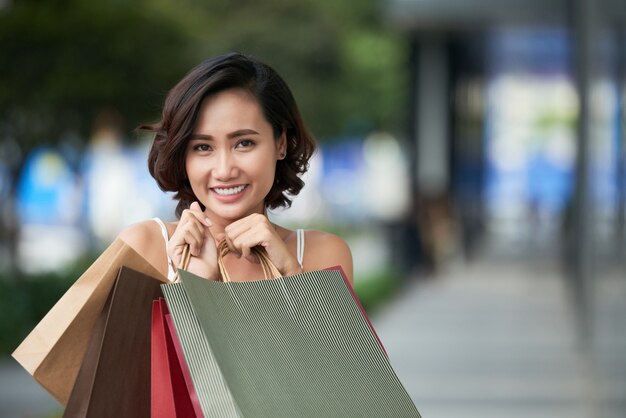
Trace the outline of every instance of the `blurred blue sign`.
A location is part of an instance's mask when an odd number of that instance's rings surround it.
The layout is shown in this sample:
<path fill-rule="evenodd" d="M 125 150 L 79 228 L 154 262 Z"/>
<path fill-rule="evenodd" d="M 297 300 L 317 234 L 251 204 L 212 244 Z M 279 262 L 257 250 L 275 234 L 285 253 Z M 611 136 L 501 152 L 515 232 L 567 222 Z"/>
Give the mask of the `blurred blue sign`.
<path fill-rule="evenodd" d="M 40 147 L 33 150 L 27 157 L 18 181 L 17 196 L 17 212 L 21 224 L 65 225 L 76 220 L 77 208 L 75 204 L 77 198 L 75 177 L 69 166 L 60 153 L 48 147 Z"/>

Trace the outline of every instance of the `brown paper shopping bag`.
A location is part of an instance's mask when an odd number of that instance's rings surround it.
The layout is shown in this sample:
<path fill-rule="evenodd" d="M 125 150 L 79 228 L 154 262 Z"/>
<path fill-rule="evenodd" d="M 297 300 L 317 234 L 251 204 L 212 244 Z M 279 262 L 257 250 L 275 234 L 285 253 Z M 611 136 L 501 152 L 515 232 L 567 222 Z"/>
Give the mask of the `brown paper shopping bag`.
<path fill-rule="evenodd" d="M 160 287 L 161 281 L 123 266 L 120 270 L 114 287 L 97 321 L 64 414 L 67 418 L 107 418 L 111 417 L 124 418 L 150 418 L 151 392 L 151 335 L 152 301 L 163 296 Z"/>
<path fill-rule="evenodd" d="M 12 355 L 43 387 L 63 405 L 67 404 L 97 319 L 101 312 L 121 267 L 125 266 L 163 281 L 168 282 L 160 273 L 121 239 L 116 239 L 68 290 L 17 348 Z"/>

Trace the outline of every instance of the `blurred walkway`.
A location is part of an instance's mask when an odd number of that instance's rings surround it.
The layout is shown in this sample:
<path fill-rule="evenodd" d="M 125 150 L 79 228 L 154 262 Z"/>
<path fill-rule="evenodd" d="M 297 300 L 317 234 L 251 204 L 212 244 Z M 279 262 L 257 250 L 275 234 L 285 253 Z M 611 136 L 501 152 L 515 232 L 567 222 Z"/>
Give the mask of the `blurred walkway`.
<path fill-rule="evenodd" d="M 50 418 L 58 416 L 60 417 L 62 413 L 62 409 L 52 396 L 39 386 L 25 370 L 12 358 L 2 358 L 0 361 L 0 417 L 5 418 Z"/>
<path fill-rule="evenodd" d="M 601 302 L 596 317 L 598 325 L 591 355 L 584 355 L 576 336 L 574 317 L 566 288 L 555 266 L 483 261 L 472 265 L 458 265 L 434 278 L 413 281 L 397 300 L 393 300 L 375 314 L 372 320 L 401 380 L 425 418 L 514 418 L 518 417 L 557 418 L 605 418 L 626 416 L 626 281 L 623 277 L 607 278 L 598 293 Z"/>

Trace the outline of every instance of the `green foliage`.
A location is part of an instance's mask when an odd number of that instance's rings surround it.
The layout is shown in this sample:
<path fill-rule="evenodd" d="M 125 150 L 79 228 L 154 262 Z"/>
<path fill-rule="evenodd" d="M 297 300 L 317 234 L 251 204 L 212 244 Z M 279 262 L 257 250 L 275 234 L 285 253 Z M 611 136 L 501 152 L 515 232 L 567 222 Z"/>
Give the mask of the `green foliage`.
<path fill-rule="evenodd" d="M 95 256 L 91 255 L 83 258 L 67 269 L 62 272 L 32 275 L 16 272 L 7 277 L 0 276 L 0 354 L 5 355 L 10 354 L 67 290 L 71 285 L 94 260 Z"/>
<path fill-rule="evenodd" d="M 102 2 L 45 0 L 13 2 L 0 11 L 0 96 L 0 136 L 14 136 L 24 145 L 53 141 L 66 132 L 76 133 L 87 139 L 95 115 L 103 108 L 116 108 L 125 116 L 129 130 L 143 122 L 157 119 L 164 94 L 187 70 L 206 57 L 232 50 L 252 54 L 274 66 L 290 84 L 313 132 L 320 137 L 365 133 L 374 128 L 395 129 L 401 121 L 405 87 L 405 46 L 399 35 L 385 27 L 380 3 L 373 0 L 358 2 L 272 0 L 263 2 L 215 0 L 211 2 L 160 0 L 128 3 L 117 0 Z"/>
<path fill-rule="evenodd" d="M 103 108 L 114 107 L 121 112 L 131 127 L 148 118 L 154 118 L 155 103 L 160 102 L 162 93 L 191 65 L 192 60 L 187 50 L 187 41 L 177 28 L 177 23 L 166 17 L 148 13 L 135 7 L 113 7 L 107 3 L 75 1 L 62 5 L 49 2 L 17 2 L 0 14 L 0 88 L 0 134 L 15 136 L 26 148 L 35 143 L 51 142 L 65 132 L 76 132 L 87 139 L 94 116 Z M 170 55 L 177 59 L 169 60 Z"/>
<path fill-rule="evenodd" d="M 406 46 L 399 35 L 384 25 L 379 3 L 371 0 L 362 2 L 310 1 L 295 2 L 274 0 L 267 2 L 247 2 L 239 7 L 232 7 L 230 2 L 211 2 L 204 11 L 209 15 L 222 17 L 211 25 L 205 36 L 212 41 L 205 46 L 206 56 L 232 49 L 252 54 L 274 66 L 290 85 L 307 121 L 316 135 L 323 137 L 364 133 L 374 129 L 395 129 L 402 121 L 402 109 L 405 91 Z"/>
<path fill-rule="evenodd" d="M 390 297 L 394 294 L 400 284 L 399 276 L 393 272 L 388 270 L 383 270 L 372 274 L 367 277 L 354 281 L 354 291 L 365 311 L 370 315 Z"/>

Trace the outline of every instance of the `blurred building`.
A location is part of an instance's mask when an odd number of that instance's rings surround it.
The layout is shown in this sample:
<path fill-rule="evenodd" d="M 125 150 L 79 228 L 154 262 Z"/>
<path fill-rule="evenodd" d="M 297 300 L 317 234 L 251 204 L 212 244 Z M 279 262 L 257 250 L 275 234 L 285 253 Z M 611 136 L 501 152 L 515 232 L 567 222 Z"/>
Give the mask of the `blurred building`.
<path fill-rule="evenodd" d="M 617 0 L 597 1 L 474 1 L 397 0 L 388 2 L 390 20 L 404 28 L 411 44 L 412 87 L 413 91 L 409 132 L 411 151 L 412 187 L 416 221 L 434 262 L 446 248 L 441 242 L 448 240 L 438 223 L 458 221 L 456 231 L 466 254 L 470 256 L 485 243 L 499 251 L 563 257 L 582 307 L 594 260 L 623 258 L 625 252 L 624 211 L 626 173 L 624 153 L 624 88 L 626 44 L 626 3 Z"/>

